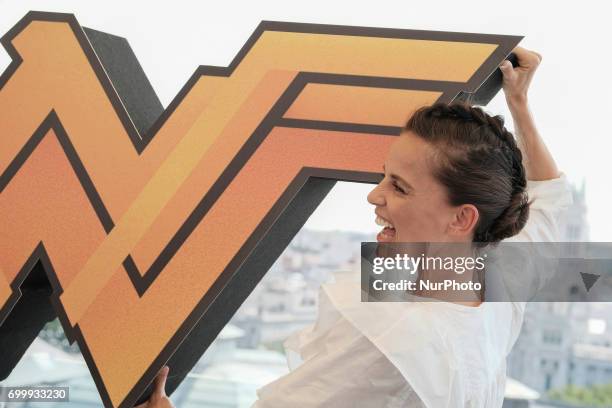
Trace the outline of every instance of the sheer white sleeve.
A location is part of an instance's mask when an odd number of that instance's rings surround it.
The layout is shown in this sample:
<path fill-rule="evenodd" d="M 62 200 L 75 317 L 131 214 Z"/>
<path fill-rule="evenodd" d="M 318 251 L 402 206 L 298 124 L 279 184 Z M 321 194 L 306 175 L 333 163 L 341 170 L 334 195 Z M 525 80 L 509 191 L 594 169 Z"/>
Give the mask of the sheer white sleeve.
<path fill-rule="evenodd" d="M 563 239 L 562 232 L 566 221 L 567 209 L 573 202 L 572 190 L 565 174 L 561 173 L 560 177 L 553 179 L 541 181 L 527 180 L 527 193 L 531 203 L 528 221 L 519 234 L 504 241 L 518 243 L 549 243 L 547 244 L 523 245 L 516 249 L 520 254 L 513 256 L 516 267 L 504 273 L 504 284 L 509 294 L 513 291 L 523 291 L 520 295 L 515 293 L 509 296 L 514 299 L 525 297 L 524 292 L 527 288 L 535 294 L 553 277 L 557 266 L 553 259 L 559 256 L 557 243 Z M 511 325 L 511 334 L 507 350 L 509 353 L 521 330 L 526 305 L 526 301 L 512 301 L 513 314 Z M 542 261 L 545 257 L 551 259 L 551 264 L 549 268 L 542 268 Z M 537 256 L 540 261 L 537 269 L 530 261 Z M 513 249 L 504 250 L 506 259 L 510 258 L 508 252 Z"/>

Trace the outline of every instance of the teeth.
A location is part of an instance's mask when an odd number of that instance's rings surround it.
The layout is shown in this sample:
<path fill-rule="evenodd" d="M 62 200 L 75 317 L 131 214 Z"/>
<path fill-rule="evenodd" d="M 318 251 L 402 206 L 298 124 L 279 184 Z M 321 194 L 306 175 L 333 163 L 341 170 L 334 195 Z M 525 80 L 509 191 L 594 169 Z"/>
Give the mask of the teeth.
<path fill-rule="evenodd" d="M 392 228 L 394 228 L 394 226 L 386 220 L 379 216 L 376 216 L 375 222 L 377 225 Z"/>

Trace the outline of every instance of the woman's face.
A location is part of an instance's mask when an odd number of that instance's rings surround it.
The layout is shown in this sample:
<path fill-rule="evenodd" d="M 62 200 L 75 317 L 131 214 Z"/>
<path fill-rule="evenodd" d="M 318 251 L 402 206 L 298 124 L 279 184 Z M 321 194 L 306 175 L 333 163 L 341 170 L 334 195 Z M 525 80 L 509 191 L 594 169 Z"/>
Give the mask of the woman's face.
<path fill-rule="evenodd" d="M 391 224 L 393 228 L 385 227 L 377 236 L 378 242 L 440 242 L 471 241 L 471 227 L 477 220 L 477 210 L 473 205 L 452 206 L 448 203 L 446 190 L 432 175 L 432 162 L 433 147 L 421 138 L 410 132 L 404 131 L 391 146 L 383 168 L 385 178 L 367 195 L 368 202 L 375 205 L 376 221 L 379 225 Z"/>

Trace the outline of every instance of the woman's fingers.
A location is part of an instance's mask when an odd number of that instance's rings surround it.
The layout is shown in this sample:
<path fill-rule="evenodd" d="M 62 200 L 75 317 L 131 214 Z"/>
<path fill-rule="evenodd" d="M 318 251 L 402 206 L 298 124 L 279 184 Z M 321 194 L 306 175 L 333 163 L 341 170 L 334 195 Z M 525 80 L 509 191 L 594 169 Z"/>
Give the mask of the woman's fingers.
<path fill-rule="evenodd" d="M 510 61 L 505 60 L 499 67 L 503 74 L 505 82 L 513 82 L 515 81 L 520 82 L 520 78 L 524 77 L 527 79 L 531 77 L 542 60 L 542 56 L 538 53 L 534 51 L 528 50 L 522 47 L 515 47 L 513 51 L 517 57 L 518 61 L 518 65 L 515 69 Z"/>
<path fill-rule="evenodd" d="M 542 60 L 542 56 L 538 53 L 534 51 L 528 50 L 522 47 L 518 46 L 512 51 L 516 54 L 520 67 L 529 68 L 534 68 L 538 66 Z"/>
<path fill-rule="evenodd" d="M 499 67 L 502 72 L 506 78 L 507 78 L 513 75 L 514 73 L 512 64 L 509 60 L 505 60 Z"/>
<path fill-rule="evenodd" d="M 159 372 L 156 377 L 154 381 L 154 389 L 152 397 L 154 396 L 158 398 L 166 396 L 165 389 L 166 380 L 168 375 L 169 370 L 169 366 L 164 366 Z"/>
<path fill-rule="evenodd" d="M 517 79 L 517 75 L 518 75 L 510 61 L 506 60 L 500 65 L 500 69 L 502 72 L 503 76 L 504 88 L 506 88 L 511 85 L 515 83 Z"/>

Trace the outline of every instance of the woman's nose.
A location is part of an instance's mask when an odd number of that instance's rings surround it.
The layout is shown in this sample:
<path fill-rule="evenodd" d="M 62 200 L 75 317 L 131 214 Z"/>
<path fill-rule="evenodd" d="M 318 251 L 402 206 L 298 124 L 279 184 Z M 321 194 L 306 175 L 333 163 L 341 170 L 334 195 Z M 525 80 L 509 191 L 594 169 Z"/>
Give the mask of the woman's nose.
<path fill-rule="evenodd" d="M 367 198 L 368 202 L 373 205 L 381 206 L 385 205 L 385 201 L 384 196 L 382 193 L 382 189 L 380 188 L 380 184 L 379 184 L 368 194 Z"/>

